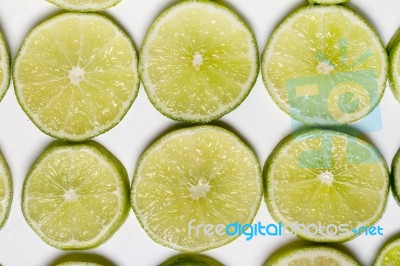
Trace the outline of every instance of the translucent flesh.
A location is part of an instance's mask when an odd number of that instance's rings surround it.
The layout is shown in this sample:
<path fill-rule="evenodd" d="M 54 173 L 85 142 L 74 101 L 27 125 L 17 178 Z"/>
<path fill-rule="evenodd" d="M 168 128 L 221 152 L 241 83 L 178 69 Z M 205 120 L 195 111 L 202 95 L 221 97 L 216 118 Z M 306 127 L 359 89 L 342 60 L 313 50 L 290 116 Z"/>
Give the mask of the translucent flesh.
<path fill-rule="evenodd" d="M 281 150 L 274 161 L 269 174 L 270 180 L 268 184 L 269 198 L 273 211 L 278 217 L 287 223 L 297 222 L 306 225 L 321 223 L 324 226 L 346 224 L 349 230 L 364 225 L 368 226 L 378 218 L 384 207 L 388 184 L 387 170 L 382 159 L 378 157 L 377 152 L 373 147 L 360 142 L 353 138 L 348 138 L 343 134 L 326 133 L 322 136 L 310 134 L 294 139 Z M 323 172 L 330 172 L 333 177 L 333 183 L 329 185 L 321 181 L 318 177 Z M 332 238 L 339 237 L 335 234 Z M 353 234 L 350 230 L 349 234 Z"/>
<path fill-rule="evenodd" d="M 188 249 L 197 249 L 229 241 L 226 233 L 221 236 L 214 233 L 211 237 L 204 233 L 204 228 L 194 229 L 189 237 L 188 225 L 191 220 L 195 220 L 193 227 L 202 224 L 211 224 L 215 226 L 219 224 L 227 225 L 234 222 L 249 223 L 255 213 L 260 195 L 259 170 L 252 154 L 235 139 L 225 133 L 204 130 L 193 133 L 180 134 L 160 143 L 145 156 L 137 174 L 133 192 L 135 204 L 144 226 L 162 242 L 170 243 Z M 190 188 L 201 183 L 210 185 L 210 189 L 205 195 L 197 200 L 191 197 Z"/>
<path fill-rule="evenodd" d="M 192 3 L 184 8 L 171 12 L 160 19 L 148 37 L 144 55 L 142 59 L 146 74 L 149 80 L 146 80 L 151 97 L 159 107 L 167 113 L 172 113 L 178 116 L 182 115 L 199 116 L 216 113 L 238 101 L 245 95 L 250 83 L 255 77 L 255 48 L 248 29 L 231 14 L 223 9 L 200 3 Z M 193 62 L 196 52 L 202 56 L 203 61 L 197 69 Z"/>
<path fill-rule="evenodd" d="M 83 150 L 63 150 L 46 157 L 35 167 L 26 186 L 25 211 L 34 227 L 49 241 L 68 245 L 72 245 L 82 242 L 94 241 L 107 230 L 114 221 L 121 209 L 121 189 L 118 184 L 116 174 L 107 162 L 97 156 L 93 155 L 91 151 Z M 69 191 L 73 191 L 76 198 L 65 197 Z"/>
<path fill-rule="evenodd" d="M 63 0 L 58 2 L 64 2 L 75 5 L 83 5 L 81 6 L 88 5 L 94 5 L 92 4 L 98 5 L 110 3 L 114 2 L 118 2 L 115 0 Z"/>
<path fill-rule="evenodd" d="M 3 160 L 1 154 L 0 157 L 0 226 L 1 226 L 6 218 L 7 215 L 10 207 L 10 192 L 11 194 L 9 179 L 8 174 L 5 169 L 6 169 L 5 163 Z"/>
<path fill-rule="evenodd" d="M 400 245 L 399 241 L 396 241 L 396 242 L 390 245 L 389 247 L 384 249 L 383 251 L 383 255 L 381 261 L 381 265 L 396 265 L 400 263 Z"/>
<path fill-rule="evenodd" d="M 3 42 L 1 32 L 0 35 L 0 101 L 2 97 L 4 92 L 7 88 L 7 83 L 8 81 L 6 75 L 7 69 L 9 66 L 7 61 L 6 63 L 7 58 L 6 53 L 7 53 L 5 45 Z"/>
<path fill-rule="evenodd" d="M 51 25 L 41 26 L 40 30 L 34 31 L 25 43 L 25 48 L 21 53 L 18 66 L 17 79 L 20 84 L 20 97 L 27 110 L 40 125 L 53 132 L 62 132 L 73 135 L 83 135 L 107 127 L 120 119 L 133 96 L 133 88 L 137 81 L 134 71 L 135 64 L 130 42 L 109 22 L 95 16 L 81 16 L 77 15 L 62 19 L 53 20 Z M 74 84 L 69 77 L 72 67 L 81 67 L 85 73 L 79 84 Z"/>
<path fill-rule="evenodd" d="M 366 115 L 379 101 L 385 87 L 385 65 L 384 52 L 378 39 L 368 25 L 358 17 L 343 8 L 320 7 L 304 9 L 284 22 L 272 37 L 265 59 L 264 77 L 271 93 L 279 105 L 297 119 L 310 123 L 336 122 L 347 123 L 355 121 Z M 338 95 L 327 98 L 321 97 L 321 101 L 326 101 L 329 109 L 329 114 L 323 113 L 305 98 L 303 105 L 291 104 L 289 100 L 288 81 L 309 77 L 308 84 L 304 85 L 304 95 L 297 95 L 296 97 L 303 96 L 316 97 L 315 89 L 316 81 L 324 79 L 325 86 L 334 92 L 335 85 L 342 83 L 343 88 L 336 91 Z M 367 89 L 362 86 L 354 87 L 354 83 L 360 83 L 365 86 L 358 75 L 364 71 L 372 78 L 368 85 L 372 89 Z M 353 108 L 358 103 L 358 113 L 345 109 Z M 348 99 L 340 102 L 338 97 L 345 97 L 347 93 Z M 321 66 L 329 68 L 321 70 Z M 318 88 L 321 96 L 322 88 Z"/>

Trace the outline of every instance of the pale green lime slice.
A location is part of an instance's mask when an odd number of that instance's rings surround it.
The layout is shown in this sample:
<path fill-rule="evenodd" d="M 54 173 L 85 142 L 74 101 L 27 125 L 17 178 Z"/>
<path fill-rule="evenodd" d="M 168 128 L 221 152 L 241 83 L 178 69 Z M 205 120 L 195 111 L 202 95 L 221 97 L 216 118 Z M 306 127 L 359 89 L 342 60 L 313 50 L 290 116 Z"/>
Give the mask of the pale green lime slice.
<path fill-rule="evenodd" d="M 394 195 L 394 197 L 399 205 L 400 205 L 400 169 L 399 165 L 400 159 L 400 148 L 399 150 L 394 157 L 392 162 L 391 169 L 391 188 Z"/>
<path fill-rule="evenodd" d="M 236 14 L 230 9 L 211 1 L 197 0 L 181 1 L 164 12 L 154 21 L 146 36 L 140 54 L 140 68 L 141 78 L 150 101 L 161 113 L 170 118 L 190 122 L 208 122 L 219 118 L 236 108 L 248 95 L 256 80 L 259 70 L 258 49 L 254 35 L 247 24 Z"/>
<path fill-rule="evenodd" d="M 286 18 L 270 37 L 262 58 L 262 74 L 265 85 L 276 104 L 293 118 L 307 124 L 331 125 L 352 123 L 366 116 L 378 105 L 386 87 L 388 64 L 387 54 L 378 36 L 372 27 L 362 17 L 346 7 L 333 5 L 329 6 L 312 6 L 301 8 Z"/>
<path fill-rule="evenodd" d="M 291 246 L 284 248 L 273 254 L 263 265 L 264 266 L 333 266 L 359 266 L 360 264 L 352 257 L 346 253 L 339 249 L 332 246 L 314 245 L 302 245 L 291 247 Z"/>
<path fill-rule="evenodd" d="M 170 258 L 164 262 L 159 265 L 160 266 L 223 266 L 223 264 L 212 258 L 201 254 L 180 254 Z"/>
<path fill-rule="evenodd" d="M 400 48 L 399 50 L 400 44 L 400 27 L 389 42 L 387 48 L 387 49 L 389 56 L 390 65 L 389 70 L 389 78 L 390 86 L 394 95 L 399 102 L 400 100 Z"/>
<path fill-rule="evenodd" d="M 383 246 L 379 252 L 376 257 L 373 265 L 376 266 L 393 266 L 400 265 L 400 238 L 396 238 L 389 241 Z"/>
<path fill-rule="evenodd" d="M 45 133 L 58 138 L 79 141 L 91 138 L 110 129 L 119 123 L 130 107 L 136 97 L 139 86 L 136 52 L 130 38 L 110 20 L 105 17 L 95 14 L 65 13 L 44 22 L 31 31 L 24 41 L 15 60 L 13 75 L 16 95 L 21 106 L 33 122 Z"/>
<path fill-rule="evenodd" d="M 92 12 L 104 10 L 112 7 L 116 5 L 122 1 L 120 0 L 45 0 L 56 5 L 64 9 L 71 11 L 88 12 Z"/>
<path fill-rule="evenodd" d="M 101 266 L 103 265 L 95 263 L 87 262 L 65 262 L 63 263 L 58 264 L 55 266 Z"/>
<path fill-rule="evenodd" d="M 0 229 L 3 227 L 6 221 L 11 208 L 12 196 L 13 193 L 11 175 L 8 166 L 4 158 L 0 152 Z"/>
<path fill-rule="evenodd" d="M 351 1 L 349 0 L 307 0 L 311 3 L 327 5 L 335 4 L 339 4 Z"/>
<path fill-rule="evenodd" d="M 11 77 L 10 70 L 10 56 L 8 47 L 5 39 L 1 32 L 0 33 L 0 101 L 1 101 L 5 94 L 10 84 L 10 75 Z"/>
<path fill-rule="evenodd" d="M 372 145 L 361 139 L 344 133 L 328 130 L 320 130 L 316 129 L 299 132 L 284 139 L 274 150 L 266 162 L 264 170 L 264 184 L 267 207 L 275 220 L 283 223 L 285 229 L 302 238 L 318 242 L 337 242 L 346 241 L 358 235 L 360 227 L 367 228 L 376 223 L 383 213 L 386 203 L 389 187 L 389 179 L 387 165 L 380 153 Z"/>
<path fill-rule="evenodd" d="M 71 143 L 59 141 L 51 144 L 40 156 L 30 170 L 25 180 L 22 195 L 22 210 L 26 220 L 35 232 L 48 244 L 60 249 L 85 249 L 97 246 L 109 239 L 125 220 L 129 212 L 130 207 L 129 200 L 129 185 L 126 170 L 118 160 L 102 146 L 93 142 L 71 144 Z"/>
<path fill-rule="evenodd" d="M 213 126 L 199 126 L 171 132 L 152 144 L 143 154 L 138 163 L 132 184 L 131 198 L 133 210 L 142 226 L 151 238 L 158 243 L 185 252 L 197 252 L 219 247 L 232 241 L 239 235 L 231 236 L 225 232 L 227 225 L 236 222 L 240 224 L 251 223 L 259 207 L 262 194 L 262 188 L 260 166 L 253 152 L 234 134 L 221 128 Z"/>

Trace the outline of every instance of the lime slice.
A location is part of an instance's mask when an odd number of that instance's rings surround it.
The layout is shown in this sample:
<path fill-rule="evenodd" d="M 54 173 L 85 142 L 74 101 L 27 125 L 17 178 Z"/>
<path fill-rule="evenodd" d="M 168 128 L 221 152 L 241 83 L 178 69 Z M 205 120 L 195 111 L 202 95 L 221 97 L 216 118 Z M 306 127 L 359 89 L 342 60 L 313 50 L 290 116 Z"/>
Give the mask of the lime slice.
<path fill-rule="evenodd" d="M 10 82 L 10 59 L 9 50 L 5 39 L 1 32 L 0 33 L 0 101 L 1 101 L 5 94 L 9 86 Z"/>
<path fill-rule="evenodd" d="M 201 254 L 180 254 L 170 258 L 166 261 L 160 264 L 159 266 L 223 266 L 223 264 L 212 258 Z"/>
<path fill-rule="evenodd" d="M 266 200 L 267 206 L 274 219 L 283 223 L 286 230 L 304 239 L 319 242 L 339 242 L 348 240 L 358 235 L 360 228 L 367 228 L 375 223 L 381 217 L 385 207 L 389 188 L 389 181 L 387 165 L 379 152 L 370 144 L 356 137 L 344 133 L 328 130 L 320 130 L 314 129 L 300 132 L 286 138 L 278 145 L 265 163 L 264 176 Z"/>
<path fill-rule="evenodd" d="M 70 11 L 91 12 L 99 11 L 107 9 L 116 5 L 122 1 L 120 0 L 45 0 L 56 5 L 62 8 Z"/>
<path fill-rule="evenodd" d="M 400 148 L 399 150 L 394 157 L 392 162 L 391 171 L 391 188 L 394 195 L 394 197 L 399 205 L 400 205 L 400 169 L 399 165 L 400 159 Z"/>
<path fill-rule="evenodd" d="M 253 152 L 238 137 L 226 130 L 213 126 L 200 126 L 175 131 L 166 135 L 150 146 L 143 154 L 138 163 L 132 185 L 131 197 L 133 209 L 141 225 L 152 239 L 158 243 L 185 252 L 197 252 L 219 247 L 234 240 L 237 236 L 230 236 L 225 230 L 228 224 L 236 222 L 240 224 L 251 223 L 259 207 L 262 194 L 261 172 L 259 164 Z"/>
<path fill-rule="evenodd" d="M 0 152 L 0 229 L 3 227 L 10 211 L 13 191 L 12 188 L 12 184 L 11 175 L 7 164 L 4 158 Z"/>
<path fill-rule="evenodd" d="M 33 122 L 45 133 L 58 138 L 79 141 L 91 138 L 108 130 L 118 124 L 130 107 L 136 97 L 139 85 L 139 80 L 137 70 L 137 59 L 133 44 L 127 35 L 110 20 L 102 16 L 93 14 L 66 13 L 55 17 L 41 24 L 31 31 L 23 43 L 16 58 L 14 68 L 14 80 L 16 95 L 21 106 Z"/>
<path fill-rule="evenodd" d="M 262 266 L 285 266 L 289 265 L 294 266 L 318 266 L 322 265 L 331 266 L 359 266 L 360 264 L 352 257 L 346 253 L 339 249 L 331 246 L 315 245 L 300 245 L 302 246 L 286 247 L 273 254 Z"/>
<path fill-rule="evenodd" d="M 30 170 L 25 181 L 22 196 L 22 210 L 26 220 L 35 232 L 48 244 L 59 249 L 85 249 L 97 246 L 109 239 L 125 220 L 129 212 L 129 185 L 126 170 L 118 160 L 102 146 L 93 142 L 72 144 L 60 141 L 52 144 L 42 153 Z"/>
<path fill-rule="evenodd" d="M 95 263 L 87 262 L 77 262 L 73 261 L 75 262 L 66 262 L 55 265 L 58 266 L 101 266 L 103 265 Z"/>
<path fill-rule="evenodd" d="M 347 2 L 349 2 L 349 0 L 307 0 L 311 3 L 318 4 L 328 5 L 335 4 L 339 4 Z"/>
<path fill-rule="evenodd" d="M 264 83 L 273 99 L 279 107 L 293 118 L 306 124 L 332 125 L 352 123 L 366 116 L 378 105 L 385 89 L 386 83 L 388 64 L 387 54 L 377 34 L 372 28 L 362 17 L 346 7 L 334 5 L 330 6 L 311 6 L 299 9 L 282 22 L 280 26 L 276 29 L 269 40 L 262 59 L 262 72 Z"/>
<path fill-rule="evenodd" d="M 400 265 L 400 238 L 396 238 L 389 241 L 383 246 L 376 257 L 373 265 L 376 266 L 391 266 Z"/>
<path fill-rule="evenodd" d="M 400 48 L 399 50 L 400 44 L 400 28 L 399 28 L 388 44 L 387 49 L 389 56 L 390 65 L 389 70 L 389 80 L 390 86 L 394 95 L 399 102 L 400 100 Z"/>
<path fill-rule="evenodd" d="M 259 71 L 258 50 L 255 38 L 248 25 L 230 9 L 211 1 L 195 0 L 190 0 L 179 3 L 168 9 L 157 18 L 146 35 L 140 54 L 140 66 L 141 78 L 148 96 L 153 105 L 163 114 L 172 119 L 190 122 L 208 122 L 219 118 L 236 108 L 248 95 L 256 80 Z"/>

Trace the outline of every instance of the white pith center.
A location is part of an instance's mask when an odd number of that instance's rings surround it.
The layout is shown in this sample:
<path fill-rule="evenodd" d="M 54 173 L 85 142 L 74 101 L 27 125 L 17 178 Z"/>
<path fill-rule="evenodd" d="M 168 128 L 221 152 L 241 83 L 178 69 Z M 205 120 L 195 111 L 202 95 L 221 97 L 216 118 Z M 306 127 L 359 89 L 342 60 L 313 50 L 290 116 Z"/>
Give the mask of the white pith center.
<path fill-rule="evenodd" d="M 197 71 L 200 70 L 200 66 L 202 66 L 204 61 L 203 56 L 203 55 L 197 52 L 194 55 L 192 63 L 195 68 Z"/>
<path fill-rule="evenodd" d="M 69 77 L 70 81 L 73 85 L 78 86 L 83 79 L 84 78 L 85 70 L 82 68 L 78 66 L 79 67 L 72 67 L 72 68 L 69 72 Z"/>
<path fill-rule="evenodd" d="M 64 195 L 64 199 L 69 202 L 71 202 L 77 200 L 78 196 L 75 191 L 75 190 L 71 188 L 65 192 Z"/>
<path fill-rule="evenodd" d="M 334 66 L 333 66 L 327 62 L 323 61 L 320 61 L 317 67 L 317 72 L 320 74 L 326 75 L 330 73 L 334 70 Z"/>
<path fill-rule="evenodd" d="M 202 181 L 198 181 L 200 182 L 196 185 L 195 186 L 191 185 L 190 189 L 189 187 L 190 197 L 191 195 L 192 199 L 197 200 L 201 198 L 201 197 L 205 197 L 207 193 L 210 190 L 211 186 L 207 183 L 203 183 Z"/>
<path fill-rule="evenodd" d="M 329 186 L 331 186 L 334 180 L 334 177 L 331 172 L 327 171 L 321 173 L 316 177 L 322 182 L 320 183 L 324 183 L 328 185 Z"/>

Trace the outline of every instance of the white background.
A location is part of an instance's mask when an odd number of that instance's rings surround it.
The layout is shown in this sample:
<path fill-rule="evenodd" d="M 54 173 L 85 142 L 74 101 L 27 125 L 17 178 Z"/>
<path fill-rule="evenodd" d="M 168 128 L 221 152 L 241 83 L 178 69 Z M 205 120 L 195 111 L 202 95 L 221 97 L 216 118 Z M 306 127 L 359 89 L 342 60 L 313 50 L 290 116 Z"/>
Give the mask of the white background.
<path fill-rule="evenodd" d="M 6 266 L 37 265 L 47 265 L 56 259 L 68 253 L 48 246 L 32 231 L 21 214 L 20 201 L 23 181 L 30 166 L 46 145 L 54 140 L 38 130 L 18 106 L 12 85 L 0 105 L 0 149 L 5 156 L 12 171 L 14 186 L 14 196 L 10 216 L 5 226 L 0 232 L 0 263 Z M 239 132 L 254 149 L 262 164 L 279 140 L 291 132 L 291 125 L 289 117 L 279 110 L 271 100 L 259 76 L 257 83 L 249 96 L 239 108 L 225 116 L 222 120 Z M 177 123 L 164 117 L 153 108 L 141 87 L 138 97 L 125 118 L 118 126 L 96 139 L 120 159 L 127 169 L 131 180 L 137 158 L 156 136 Z M 107 258 L 117 265 L 156 265 L 178 252 L 157 244 L 148 237 L 131 211 L 128 219 L 110 240 L 99 247 L 86 252 L 99 254 Z M 25 35 L 37 24 L 61 10 L 44 0 L 0 0 L 0 28 L 8 41 L 13 59 Z M 254 30 L 261 53 L 264 49 L 267 39 L 274 27 L 294 8 L 304 3 L 304 0 L 229 0 L 228 2 L 245 18 Z M 294 239 L 266 237 L 258 237 L 248 242 L 242 237 L 227 245 L 204 253 L 219 260 L 226 265 L 260 265 L 275 250 Z M 120 4 L 108 11 L 124 28 L 133 39 L 138 50 L 151 21 L 172 1 L 162 0 L 123 0 Z M 389 164 L 400 145 L 400 104 L 396 102 L 389 88 L 385 93 L 381 106 L 383 128 L 378 131 L 365 134 L 381 152 Z M 384 236 L 362 236 L 344 244 L 364 266 L 371 264 L 380 246 L 390 237 L 400 232 L 398 221 L 400 216 L 400 209 L 390 193 L 387 209 L 379 223 L 384 229 Z M 352 4 L 375 26 L 385 45 L 400 25 L 400 0 L 353 0 Z M 273 222 L 263 201 L 255 221 L 266 223 Z"/>

